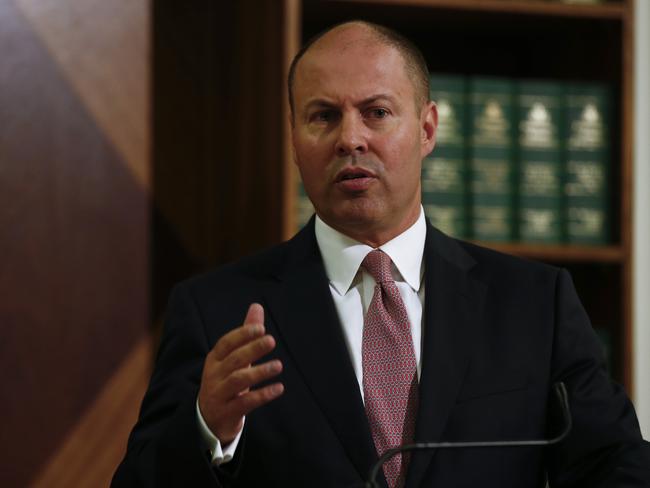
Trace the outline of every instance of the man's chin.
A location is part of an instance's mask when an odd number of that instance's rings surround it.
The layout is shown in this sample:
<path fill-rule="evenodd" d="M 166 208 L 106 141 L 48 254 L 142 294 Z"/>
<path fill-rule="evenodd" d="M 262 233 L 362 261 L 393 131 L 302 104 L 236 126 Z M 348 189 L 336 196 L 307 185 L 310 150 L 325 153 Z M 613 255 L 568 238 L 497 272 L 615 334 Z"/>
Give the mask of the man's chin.
<path fill-rule="evenodd" d="M 347 208 L 345 209 L 340 209 L 336 212 L 324 213 L 318 213 L 319 217 L 328 225 L 339 232 L 358 241 L 368 243 L 373 241 L 373 237 L 382 226 L 382 220 L 378 212 L 367 209 L 354 208 L 354 209 Z"/>
<path fill-rule="evenodd" d="M 392 215 L 387 207 L 368 200 L 364 201 L 357 200 L 353 202 L 347 202 L 335 208 L 323 209 L 317 212 L 321 219 L 332 228 L 354 239 L 376 247 L 391 239 L 405 230 L 416 221 L 420 210 L 420 204 L 412 211 L 400 216 Z"/>
<path fill-rule="evenodd" d="M 325 218 L 321 217 L 326 222 L 334 228 L 348 228 L 352 227 L 358 230 L 366 228 L 371 229 L 375 227 L 381 219 L 379 213 L 376 209 L 361 207 L 348 207 L 336 210 L 328 214 Z"/>

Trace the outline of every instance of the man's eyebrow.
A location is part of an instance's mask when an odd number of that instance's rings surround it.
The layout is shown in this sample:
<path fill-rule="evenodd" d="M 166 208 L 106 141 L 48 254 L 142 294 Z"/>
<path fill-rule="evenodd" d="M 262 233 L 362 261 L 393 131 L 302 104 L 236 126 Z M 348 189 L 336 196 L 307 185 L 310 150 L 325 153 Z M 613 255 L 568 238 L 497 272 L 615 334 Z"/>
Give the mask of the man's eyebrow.
<path fill-rule="evenodd" d="M 396 99 L 392 96 L 393 95 L 381 93 L 379 94 L 373 95 L 365 99 L 358 103 L 359 106 L 369 105 L 374 103 L 378 101 L 386 100 L 392 102 Z"/>
<path fill-rule="evenodd" d="M 365 106 L 370 105 L 379 101 L 386 100 L 393 103 L 395 99 L 392 95 L 383 93 L 379 93 L 366 98 L 356 103 L 355 102 L 355 106 Z M 314 108 L 337 108 L 338 105 L 336 103 L 323 99 L 313 99 L 308 102 L 305 106 L 305 110 L 307 111 Z"/>
<path fill-rule="evenodd" d="M 305 111 L 307 111 L 313 108 L 335 108 L 336 106 L 335 104 L 326 100 L 322 99 L 313 99 L 308 102 L 305 106 Z"/>

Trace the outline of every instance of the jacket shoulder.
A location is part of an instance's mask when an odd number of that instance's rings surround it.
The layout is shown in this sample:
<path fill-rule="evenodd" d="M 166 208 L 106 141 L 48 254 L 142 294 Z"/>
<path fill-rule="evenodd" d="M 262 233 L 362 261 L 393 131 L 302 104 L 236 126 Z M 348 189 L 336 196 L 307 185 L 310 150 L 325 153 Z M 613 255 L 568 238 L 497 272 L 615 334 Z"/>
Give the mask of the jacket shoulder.
<path fill-rule="evenodd" d="M 485 282 L 503 282 L 518 286 L 537 283 L 554 283 L 562 270 L 558 267 L 550 264 L 536 261 L 527 258 L 511 255 L 469 242 L 457 241 L 460 247 L 474 260 L 475 264 L 472 270 L 474 275 Z"/>
<path fill-rule="evenodd" d="M 197 275 L 191 277 L 178 283 L 175 288 L 184 288 L 197 298 L 206 294 L 214 295 L 214 293 L 222 294 L 230 290 L 255 283 L 259 283 L 267 281 L 273 281 L 287 256 L 288 250 L 288 243 L 284 242 L 233 262 L 221 265 Z"/>
<path fill-rule="evenodd" d="M 313 222 L 289 240 L 272 246 L 251 255 L 230 263 L 222 265 L 208 271 L 185 280 L 176 285 L 175 289 L 183 289 L 191 295 L 193 299 L 199 303 L 215 302 L 226 303 L 228 299 L 237 302 L 243 300 L 248 303 L 252 300 L 257 300 L 262 289 L 276 284 L 284 272 L 288 269 L 299 265 L 306 255 L 311 259 L 318 259 L 320 255 L 317 249 L 313 228 Z"/>

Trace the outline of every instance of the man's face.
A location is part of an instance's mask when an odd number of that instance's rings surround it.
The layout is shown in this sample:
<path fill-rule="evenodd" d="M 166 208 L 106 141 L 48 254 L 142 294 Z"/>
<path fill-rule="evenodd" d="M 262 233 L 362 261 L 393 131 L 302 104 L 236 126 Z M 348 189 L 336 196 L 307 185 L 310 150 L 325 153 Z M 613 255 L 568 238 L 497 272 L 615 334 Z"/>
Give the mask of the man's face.
<path fill-rule="evenodd" d="M 301 173 L 305 188 L 320 217 L 332 227 L 356 239 L 374 246 L 380 245 L 404 231 L 418 219 L 420 208 L 420 179 L 422 158 L 433 149 L 437 115 L 433 103 L 416 107 L 413 83 L 407 75 L 402 57 L 397 50 L 378 42 L 357 26 L 333 31 L 317 42 L 298 63 L 293 90 L 295 109 L 292 135 L 296 162 Z"/>

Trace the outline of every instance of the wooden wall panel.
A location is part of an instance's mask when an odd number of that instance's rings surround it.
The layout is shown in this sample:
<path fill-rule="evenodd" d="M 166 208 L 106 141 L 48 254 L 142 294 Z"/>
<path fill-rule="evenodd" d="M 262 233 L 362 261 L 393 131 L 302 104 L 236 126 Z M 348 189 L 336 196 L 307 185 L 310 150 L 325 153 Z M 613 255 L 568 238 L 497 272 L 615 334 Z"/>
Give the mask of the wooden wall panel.
<path fill-rule="evenodd" d="M 32 488 L 73 487 L 107 487 L 117 465 L 124 455 L 125 441 L 136 420 L 143 392 L 150 375 L 152 360 L 151 342 L 145 336 L 131 351 L 85 412 L 58 447 L 57 452 L 49 459 L 32 483 Z"/>
<path fill-rule="evenodd" d="M 284 82 L 285 2 L 262 0 L 237 2 L 118 0 L 7 0 L 0 3 L 0 237 L 0 415 L 5 426 L 0 431 L 0 486 L 104 486 L 122 455 L 128 431 L 136 415 L 149 370 L 155 333 L 148 324 L 160 317 L 171 285 L 189 274 L 241 256 L 282 239 L 285 147 L 282 142 L 284 128 L 276 119 L 283 110 Z"/>
<path fill-rule="evenodd" d="M 14 0 L 49 54 L 56 63 L 61 73 L 94 118 L 96 124 L 111 143 L 138 183 L 147 189 L 150 183 L 149 144 L 149 95 L 149 2 L 145 0 Z"/>
<path fill-rule="evenodd" d="M 153 158 L 155 162 L 152 178 L 155 198 L 154 227 L 154 311 L 160 311 L 164 305 L 171 284 L 189 273 L 241 257 L 283 238 L 282 220 L 284 187 L 284 169 L 283 125 L 278 123 L 278 114 L 283 113 L 284 76 L 285 62 L 283 54 L 285 20 L 282 0 L 263 0 L 230 2 L 162 0 L 154 3 L 153 16 Z"/>
<path fill-rule="evenodd" d="M 147 77 L 133 82 L 141 88 L 131 92 L 141 99 L 133 104 L 137 113 L 104 117 L 91 98 L 94 86 L 98 95 L 111 90 L 115 100 L 123 99 L 115 73 L 136 62 L 147 67 L 147 57 L 133 58 L 133 52 L 146 53 L 146 45 L 133 50 L 119 41 L 124 29 L 111 30 L 115 42 L 103 46 L 122 47 L 106 57 L 101 44 L 91 42 L 93 29 L 76 28 L 75 50 L 67 50 L 59 35 L 44 35 L 47 26 L 57 28 L 55 14 L 49 19 L 15 1 L 0 1 L 0 210 L 0 417 L 4 426 L 0 430 L 0 486 L 23 486 L 37 477 L 48 486 L 64 486 L 38 475 L 60 451 L 89 410 L 102 412 L 102 392 L 138 346 L 149 348 L 148 277 L 149 230 Z M 101 17 L 102 9 L 85 11 L 95 22 L 148 30 L 148 12 L 143 0 L 140 18 Z M 108 437 L 105 430 L 91 424 L 82 432 L 88 444 L 103 445 L 109 450 L 124 446 L 125 438 Z M 72 80 L 81 53 L 102 67 L 81 84 Z M 137 126 L 138 139 L 125 151 L 115 136 L 131 123 Z M 74 6 L 90 2 L 58 2 L 58 13 Z M 111 64 L 120 58 L 120 50 L 128 62 Z M 94 459 L 99 463 L 105 456 L 100 450 Z M 149 366 L 130 362 L 142 370 Z M 85 467 L 93 472 L 93 460 Z"/>

